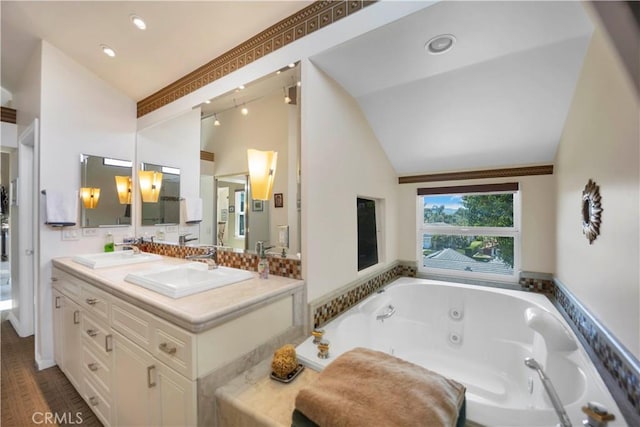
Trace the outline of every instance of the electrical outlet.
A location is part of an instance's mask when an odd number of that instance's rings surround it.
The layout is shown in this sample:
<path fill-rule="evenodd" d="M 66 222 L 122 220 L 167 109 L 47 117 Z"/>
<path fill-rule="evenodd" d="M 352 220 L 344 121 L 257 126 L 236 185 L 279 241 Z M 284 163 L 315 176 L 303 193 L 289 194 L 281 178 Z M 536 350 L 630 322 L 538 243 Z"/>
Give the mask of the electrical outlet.
<path fill-rule="evenodd" d="M 169 233 L 173 233 L 178 232 L 178 227 L 176 226 L 167 226 L 166 228 L 166 232 Z"/>
<path fill-rule="evenodd" d="M 62 232 L 62 236 L 61 240 L 64 241 L 74 241 L 79 240 L 80 236 L 80 234 L 79 230 L 75 229 L 65 230 L 63 228 Z"/>
<path fill-rule="evenodd" d="M 82 231 L 82 235 L 86 237 L 94 237 L 98 235 L 98 229 L 96 228 L 84 228 Z"/>

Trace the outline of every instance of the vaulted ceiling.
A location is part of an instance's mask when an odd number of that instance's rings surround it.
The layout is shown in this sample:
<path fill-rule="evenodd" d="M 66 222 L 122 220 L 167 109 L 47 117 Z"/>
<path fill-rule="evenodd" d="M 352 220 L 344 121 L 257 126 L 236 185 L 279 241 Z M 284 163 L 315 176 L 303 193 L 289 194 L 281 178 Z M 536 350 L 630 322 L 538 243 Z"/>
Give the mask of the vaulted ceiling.
<path fill-rule="evenodd" d="M 475 2 L 446 1 L 438 3 L 311 58 L 313 62 L 334 79 L 357 100 L 398 175 L 547 163 L 553 161 L 574 92 L 593 27 L 580 2 Z M 439 34 L 451 34 L 457 40 L 450 51 L 436 56 L 426 52 L 424 43 Z"/>

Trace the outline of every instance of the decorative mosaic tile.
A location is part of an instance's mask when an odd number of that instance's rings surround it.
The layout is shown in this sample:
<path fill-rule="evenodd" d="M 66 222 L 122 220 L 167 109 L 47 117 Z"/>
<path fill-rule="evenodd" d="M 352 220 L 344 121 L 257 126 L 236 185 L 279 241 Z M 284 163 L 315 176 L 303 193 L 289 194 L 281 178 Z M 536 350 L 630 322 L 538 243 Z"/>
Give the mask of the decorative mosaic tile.
<path fill-rule="evenodd" d="M 138 246 L 141 251 L 179 258 L 187 258 L 185 256 L 206 254 L 209 250 L 205 247 L 201 247 L 183 246 L 159 243 L 143 243 Z M 257 266 L 259 259 L 256 254 L 243 253 L 228 251 L 218 251 L 216 257 L 216 261 L 219 265 L 252 271 L 257 271 Z M 296 259 L 276 257 L 269 256 L 269 268 L 270 274 L 301 280 L 302 279 L 301 266 L 301 261 Z"/>
<path fill-rule="evenodd" d="M 415 267 L 404 265 L 396 265 L 375 276 L 370 278 L 363 282 L 355 285 L 344 293 L 320 305 L 313 310 L 313 321 L 314 327 L 320 327 L 350 308 L 395 279 L 404 273 L 411 274 L 415 277 Z"/>
<path fill-rule="evenodd" d="M 552 280 L 548 279 L 538 278 L 521 277 L 519 281 L 520 287 L 521 285 L 521 290 L 526 291 L 545 294 L 550 298 L 554 293 L 555 285 Z"/>
<path fill-rule="evenodd" d="M 574 298 L 562 287 L 555 284 L 552 297 L 564 311 L 575 327 L 577 331 L 591 348 L 602 364 L 615 380 L 618 387 L 636 411 L 635 416 L 640 422 L 640 368 L 640 362 L 628 353 L 621 352 L 618 345 L 610 340 L 609 335 L 593 322 L 591 317 L 576 303 Z"/>

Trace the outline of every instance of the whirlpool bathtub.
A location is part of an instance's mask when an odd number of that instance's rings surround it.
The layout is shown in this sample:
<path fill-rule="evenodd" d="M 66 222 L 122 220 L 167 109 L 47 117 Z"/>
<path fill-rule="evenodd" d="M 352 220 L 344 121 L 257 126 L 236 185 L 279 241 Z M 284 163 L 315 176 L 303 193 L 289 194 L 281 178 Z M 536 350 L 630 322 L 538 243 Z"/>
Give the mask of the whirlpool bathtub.
<path fill-rule="evenodd" d="M 366 299 L 325 326 L 325 337 L 330 343 L 330 357 L 324 360 L 317 357 L 318 350 L 310 337 L 297 348 L 299 360 L 313 369 L 321 370 L 339 355 L 355 347 L 364 347 L 386 352 L 456 380 L 467 387 L 467 419 L 485 426 L 555 426 L 559 420 L 536 372 L 523 364 L 526 357 L 532 357 L 540 363 L 553 384 L 573 424 L 580 425 L 585 417 L 580 408 L 590 401 L 597 401 L 617 417 L 609 426 L 625 425 L 621 413 L 578 340 L 556 309 L 544 295 L 494 288 L 449 283 L 423 279 L 400 278 Z"/>

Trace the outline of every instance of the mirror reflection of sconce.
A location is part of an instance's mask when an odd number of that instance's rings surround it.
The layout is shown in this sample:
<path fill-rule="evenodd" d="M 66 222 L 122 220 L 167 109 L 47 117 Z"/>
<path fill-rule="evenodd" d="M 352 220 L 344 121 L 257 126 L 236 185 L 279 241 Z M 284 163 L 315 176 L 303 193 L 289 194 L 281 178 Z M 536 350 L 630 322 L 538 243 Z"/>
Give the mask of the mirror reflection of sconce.
<path fill-rule="evenodd" d="M 130 176 L 115 176 L 116 185 L 119 202 L 121 204 L 131 204 L 132 187 L 131 178 Z"/>
<path fill-rule="evenodd" d="M 84 207 L 87 209 L 93 209 L 97 207 L 100 195 L 100 188 L 88 187 L 80 187 L 80 196 L 83 202 Z"/>
<path fill-rule="evenodd" d="M 161 188 L 162 182 L 162 178 L 163 174 L 160 172 L 139 170 L 138 172 L 140 188 L 141 193 L 143 202 L 152 203 L 157 203 Z"/>
<path fill-rule="evenodd" d="M 255 200 L 262 200 L 266 201 L 270 199 L 270 195 L 272 190 L 274 181 L 277 161 L 277 152 L 273 151 L 261 151 L 253 149 L 247 149 L 249 174 L 251 189 L 251 197 Z"/>

